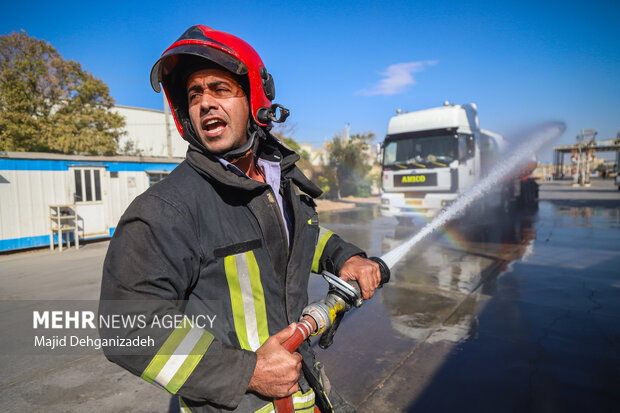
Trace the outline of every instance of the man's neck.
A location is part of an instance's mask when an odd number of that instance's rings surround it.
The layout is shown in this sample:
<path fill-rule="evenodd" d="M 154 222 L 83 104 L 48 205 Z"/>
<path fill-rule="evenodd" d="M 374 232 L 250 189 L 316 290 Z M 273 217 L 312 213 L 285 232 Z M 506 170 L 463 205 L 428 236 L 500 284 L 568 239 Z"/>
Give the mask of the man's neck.
<path fill-rule="evenodd" d="M 247 153 L 231 162 L 252 179 L 261 182 L 266 183 L 265 179 L 263 175 L 257 166 L 255 160 L 255 156 L 253 150 L 249 150 Z"/>

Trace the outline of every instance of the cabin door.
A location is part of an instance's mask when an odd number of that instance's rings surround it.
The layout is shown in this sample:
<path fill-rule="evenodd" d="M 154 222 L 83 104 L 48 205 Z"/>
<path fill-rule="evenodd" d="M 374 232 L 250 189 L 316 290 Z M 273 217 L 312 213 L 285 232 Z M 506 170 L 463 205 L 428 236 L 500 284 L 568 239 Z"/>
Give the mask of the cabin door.
<path fill-rule="evenodd" d="M 71 168 L 73 177 L 73 195 L 75 202 L 77 211 L 81 237 L 88 238 L 109 234 L 109 229 L 105 221 L 105 215 L 103 198 L 104 168 L 98 167 L 77 167 Z"/>

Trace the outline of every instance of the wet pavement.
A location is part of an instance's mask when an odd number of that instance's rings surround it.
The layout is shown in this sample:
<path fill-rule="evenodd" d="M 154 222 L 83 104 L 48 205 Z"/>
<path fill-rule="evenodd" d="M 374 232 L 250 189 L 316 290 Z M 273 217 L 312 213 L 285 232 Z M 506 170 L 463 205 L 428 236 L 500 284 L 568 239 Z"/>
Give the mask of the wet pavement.
<path fill-rule="evenodd" d="M 486 222 L 464 220 L 419 244 L 392 270 L 393 280 L 371 301 L 345 318 L 330 349 L 317 351 L 334 385 L 347 400 L 363 412 L 491 411 L 496 412 L 515 412 L 618 411 L 620 396 L 617 391 L 620 378 L 620 195 L 611 182 L 596 182 L 592 189 L 572 188 L 565 181 L 543 185 L 538 210 L 518 212 L 512 216 L 487 217 Z M 321 224 L 368 249 L 371 254 L 380 255 L 412 236 L 424 224 L 418 223 L 410 227 L 397 226 L 395 220 L 380 217 L 377 211 L 362 210 L 324 217 Z M 321 281 L 312 283 L 315 296 L 320 297 Z"/>
<path fill-rule="evenodd" d="M 361 412 L 382 412 L 473 411 L 514 412 L 618 411 L 620 374 L 620 194 L 611 181 L 595 181 L 592 189 L 571 188 L 567 181 L 544 184 L 538 210 L 520 211 L 512 216 L 485 217 L 484 222 L 464 219 L 418 244 L 392 271 L 392 280 L 374 298 L 346 316 L 329 350 L 316 349 L 334 387 Z M 0 405 L 2 411 L 80 412 L 85 411 L 169 411 L 170 396 L 95 354 L 87 356 L 1 356 Z M 40 251 L 0 257 L 3 286 L 0 292 L 1 300 L 98 298 L 101 266 L 108 242 L 87 244 L 81 249 L 55 253 Z M 320 215 L 322 225 L 363 247 L 372 255 L 380 256 L 407 240 L 424 224 L 398 225 L 395 219 L 380 217 L 377 206 L 365 206 L 351 210 Z M 311 280 L 310 300 L 323 298 L 327 287 L 318 275 Z"/>

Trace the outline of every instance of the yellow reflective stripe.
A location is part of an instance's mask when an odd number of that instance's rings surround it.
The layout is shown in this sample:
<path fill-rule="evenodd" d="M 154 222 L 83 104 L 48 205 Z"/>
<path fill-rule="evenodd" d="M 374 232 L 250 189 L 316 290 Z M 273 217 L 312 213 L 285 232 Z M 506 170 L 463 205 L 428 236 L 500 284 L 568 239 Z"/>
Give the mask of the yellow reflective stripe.
<path fill-rule="evenodd" d="M 246 334 L 250 350 L 255 351 L 260 347 L 260 340 L 258 336 L 258 332 L 257 319 L 254 298 L 250 276 L 248 257 L 246 253 L 244 253 L 235 255 L 235 259 L 239 284 L 242 298 L 244 318 L 246 329 Z"/>
<path fill-rule="evenodd" d="M 212 334 L 198 327 L 194 327 L 186 316 L 173 331 L 144 371 L 141 377 L 150 383 L 154 382 L 173 394 L 179 390 L 193 371 L 208 349 L 214 338 Z"/>
<path fill-rule="evenodd" d="M 273 403 L 274 402 L 271 402 L 260 409 L 255 411 L 255 413 L 270 413 L 275 412 L 275 407 Z"/>
<path fill-rule="evenodd" d="M 321 227 L 319 234 L 319 239 L 316 247 L 311 270 L 313 272 L 318 273 L 319 269 L 319 265 L 320 259 L 322 255 L 327 242 L 334 233 Z"/>
<path fill-rule="evenodd" d="M 166 340 L 155 356 L 144 371 L 141 377 L 145 380 L 151 383 L 161 370 L 175 350 L 192 327 L 189 319 L 185 318 L 177 326 Z"/>
<path fill-rule="evenodd" d="M 294 408 L 296 413 L 307 413 L 305 412 L 313 413 L 315 404 L 315 393 L 311 388 L 306 394 L 302 394 L 301 390 L 291 395 L 293 402 Z M 270 403 L 255 411 L 255 413 L 271 413 L 275 411 L 275 407 L 273 403 Z"/>
<path fill-rule="evenodd" d="M 266 307 L 263 287 L 260 278 L 260 270 L 253 251 L 249 251 L 224 258 L 226 274 L 229 286 L 235 328 L 240 345 L 243 349 L 255 351 L 267 340 L 269 336 Z"/>
<path fill-rule="evenodd" d="M 245 315 L 243 311 L 243 301 L 237 271 L 235 256 L 229 256 L 224 258 L 225 271 L 228 283 L 232 306 L 234 323 L 236 332 L 241 348 L 247 350 L 251 350 L 247 336 L 245 320 Z"/>
<path fill-rule="evenodd" d="M 175 394 L 182 386 L 186 381 L 198 364 L 214 339 L 213 335 L 212 335 L 205 330 L 189 355 L 185 359 L 180 367 L 165 388 L 170 393 Z"/>
<path fill-rule="evenodd" d="M 302 395 L 300 391 L 294 394 L 293 395 L 293 401 L 294 407 L 296 411 L 307 411 L 302 409 L 313 408 L 315 404 L 315 394 L 311 388 L 310 391 Z"/>
<path fill-rule="evenodd" d="M 267 321 L 267 317 L 264 292 L 260 278 L 260 271 L 255 257 L 252 251 L 246 252 L 246 256 L 254 301 L 256 321 L 259 339 L 261 345 L 269 338 L 269 334 Z"/>

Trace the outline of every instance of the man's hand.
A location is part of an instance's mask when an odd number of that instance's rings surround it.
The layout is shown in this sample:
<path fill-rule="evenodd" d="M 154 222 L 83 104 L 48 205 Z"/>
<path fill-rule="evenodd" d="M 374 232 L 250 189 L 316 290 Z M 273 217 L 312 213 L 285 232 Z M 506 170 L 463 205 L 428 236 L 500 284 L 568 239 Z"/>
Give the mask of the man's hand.
<path fill-rule="evenodd" d="M 380 267 L 376 262 L 359 256 L 353 256 L 346 261 L 340 270 L 339 277 L 345 281 L 350 281 L 354 280 L 358 282 L 361 290 L 363 299 L 370 299 L 374 294 L 375 289 L 379 286 L 381 279 Z"/>
<path fill-rule="evenodd" d="M 294 332 L 296 328 L 296 323 L 293 323 L 283 330 L 268 338 L 256 352 L 257 356 L 257 361 L 254 373 L 247 389 L 271 398 L 281 398 L 291 395 L 299 390 L 298 383 L 299 375 L 301 368 L 301 363 L 302 357 L 298 352 L 291 353 L 284 348 L 281 344 L 289 338 Z"/>

